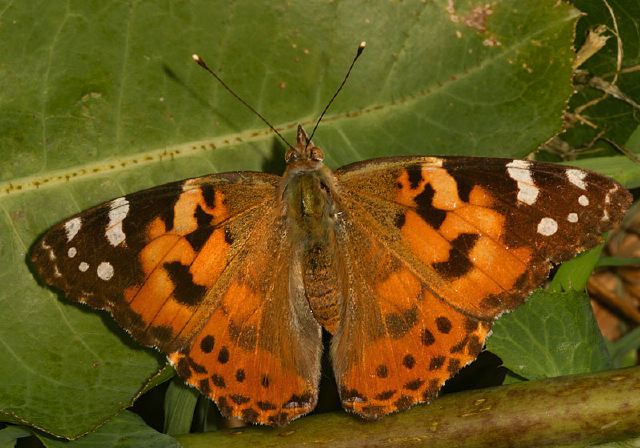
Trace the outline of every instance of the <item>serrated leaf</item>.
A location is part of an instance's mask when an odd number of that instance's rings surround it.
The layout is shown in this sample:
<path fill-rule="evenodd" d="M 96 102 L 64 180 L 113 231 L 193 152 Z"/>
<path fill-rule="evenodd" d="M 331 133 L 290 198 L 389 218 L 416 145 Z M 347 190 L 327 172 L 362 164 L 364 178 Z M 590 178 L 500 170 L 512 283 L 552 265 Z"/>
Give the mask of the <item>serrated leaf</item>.
<path fill-rule="evenodd" d="M 190 61 L 190 53 L 197 51 L 237 90 L 290 138 L 296 122 L 310 126 L 340 81 L 359 41 L 367 40 L 369 47 L 314 138 L 326 151 L 331 166 L 381 155 L 440 153 L 522 157 L 560 130 L 563 107 L 571 91 L 572 38 L 577 11 L 555 0 L 499 1 L 458 1 L 452 10 L 447 0 L 380 3 L 361 2 L 327 3 L 294 1 L 258 2 L 136 2 L 91 0 L 82 2 L 4 2 L 0 33 L 0 160 L 0 260 L 2 323 L 0 327 L 0 413 L 69 438 L 91 430 L 128 405 L 146 381 L 160 367 L 159 356 L 136 347 L 108 318 L 69 304 L 35 282 L 26 262 L 29 248 L 39 234 L 64 217 L 113 197 L 173 180 L 218 171 L 281 168 L 281 145 L 261 122 Z"/>
<path fill-rule="evenodd" d="M 487 341 L 487 349 L 500 357 L 508 369 L 527 379 L 539 379 L 563 375 L 594 372 L 611 368 L 611 362 L 604 341 L 593 316 L 588 296 L 584 293 L 570 291 L 562 293 L 537 290 L 531 296 L 527 302 L 513 312 L 502 317 L 495 323 L 492 334 Z"/>
<path fill-rule="evenodd" d="M 95 431 L 77 440 L 67 441 L 56 439 L 43 435 L 39 435 L 40 440 L 46 448 L 134 448 L 143 447 L 166 448 L 180 448 L 181 446 L 177 441 L 168 435 L 160 433 L 150 427 L 137 415 L 128 411 L 124 411 Z"/>

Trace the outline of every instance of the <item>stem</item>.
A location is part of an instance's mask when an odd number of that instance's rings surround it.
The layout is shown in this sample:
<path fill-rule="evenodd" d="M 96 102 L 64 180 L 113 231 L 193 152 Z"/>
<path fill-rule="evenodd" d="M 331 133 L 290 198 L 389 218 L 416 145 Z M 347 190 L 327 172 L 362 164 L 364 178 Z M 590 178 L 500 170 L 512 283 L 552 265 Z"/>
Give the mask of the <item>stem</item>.
<path fill-rule="evenodd" d="M 460 446 L 471 447 L 509 447 L 582 446 L 630 438 L 640 433 L 637 418 L 640 413 L 640 367 L 590 374 L 568 376 L 446 395 L 427 406 L 418 406 L 408 411 L 386 417 L 376 422 L 364 422 L 345 413 L 333 413 L 304 417 L 286 427 L 274 429 L 255 427 L 179 436 L 178 440 L 186 448 L 260 446 L 286 447 L 301 446 L 326 447 L 380 447 L 399 446 L 408 447 L 427 446 L 431 448 Z"/>

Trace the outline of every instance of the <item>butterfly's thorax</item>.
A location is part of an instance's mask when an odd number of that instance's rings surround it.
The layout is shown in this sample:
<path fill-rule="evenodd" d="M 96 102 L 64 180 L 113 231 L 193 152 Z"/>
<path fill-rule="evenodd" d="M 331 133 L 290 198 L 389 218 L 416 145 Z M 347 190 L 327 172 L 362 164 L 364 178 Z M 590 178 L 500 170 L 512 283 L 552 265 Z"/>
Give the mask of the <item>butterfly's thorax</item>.
<path fill-rule="evenodd" d="M 336 226 L 339 213 L 334 199 L 336 184 L 332 171 L 320 162 L 308 161 L 290 164 L 283 179 L 282 194 L 286 212 L 287 226 L 293 240 L 297 242 L 294 249 L 291 278 L 294 287 L 302 286 L 315 319 L 332 334 L 339 323 L 340 302 L 336 237 Z"/>

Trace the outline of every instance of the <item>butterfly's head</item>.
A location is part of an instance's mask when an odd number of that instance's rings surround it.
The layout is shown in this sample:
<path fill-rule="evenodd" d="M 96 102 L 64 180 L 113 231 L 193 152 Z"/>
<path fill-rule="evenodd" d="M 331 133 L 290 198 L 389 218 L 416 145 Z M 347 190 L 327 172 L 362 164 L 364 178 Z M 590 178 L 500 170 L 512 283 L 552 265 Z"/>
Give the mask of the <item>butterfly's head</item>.
<path fill-rule="evenodd" d="M 297 164 L 295 165 L 306 166 L 312 168 L 316 165 L 321 164 L 324 158 L 324 154 L 322 150 L 313 143 L 302 126 L 298 124 L 296 144 L 295 147 L 289 148 L 285 155 L 285 160 L 288 165 Z"/>

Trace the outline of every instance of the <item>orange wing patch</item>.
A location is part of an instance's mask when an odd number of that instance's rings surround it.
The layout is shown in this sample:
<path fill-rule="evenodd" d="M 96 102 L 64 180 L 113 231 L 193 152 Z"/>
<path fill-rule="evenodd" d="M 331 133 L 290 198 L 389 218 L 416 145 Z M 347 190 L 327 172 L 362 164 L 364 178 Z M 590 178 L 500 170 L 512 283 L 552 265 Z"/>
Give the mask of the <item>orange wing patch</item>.
<path fill-rule="evenodd" d="M 204 298 L 207 290 L 216 283 L 229 261 L 230 241 L 224 238 L 229 229 L 219 225 L 229 218 L 229 212 L 225 206 L 225 196 L 222 190 L 210 190 L 192 183 L 185 183 L 182 193 L 178 196 L 173 209 L 173 219 L 169 223 L 159 216 L 148 224 L 145 232 L 149 241 L 139 254 L 139 260 L 143 273 L 143 283 L 130 286 L 125 290 L 125 297 L 130 307 L 152 331 L 178 336 L 183 330 L 193 316 L 194 309 Z"/>

